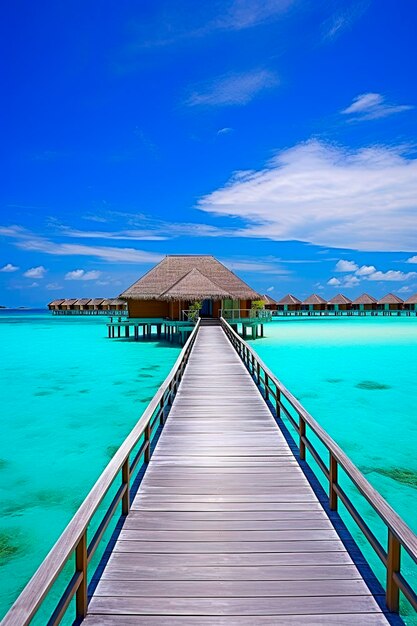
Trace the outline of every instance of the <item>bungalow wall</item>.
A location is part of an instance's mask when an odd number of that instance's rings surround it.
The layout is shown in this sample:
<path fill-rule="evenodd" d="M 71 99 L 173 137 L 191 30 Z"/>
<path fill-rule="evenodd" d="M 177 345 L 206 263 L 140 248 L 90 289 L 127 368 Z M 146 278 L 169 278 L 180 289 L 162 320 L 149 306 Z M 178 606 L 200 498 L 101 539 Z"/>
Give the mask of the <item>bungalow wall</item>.
<path fill-rule="evenodd" d="M 134 318 L 166 318 L 170 317 L 170 303 L 166 301 L 150 300 L 129 300 L 127 301 L 128 309 L 128 316 Z"/>
<path fill-rule="evenodd" d="M 353 304 L 352 307 L 354 310 L 365 311 L 373 311 L 377 310 L 377 304 L 375 303 L 370 303 L 368 304 Z"/>

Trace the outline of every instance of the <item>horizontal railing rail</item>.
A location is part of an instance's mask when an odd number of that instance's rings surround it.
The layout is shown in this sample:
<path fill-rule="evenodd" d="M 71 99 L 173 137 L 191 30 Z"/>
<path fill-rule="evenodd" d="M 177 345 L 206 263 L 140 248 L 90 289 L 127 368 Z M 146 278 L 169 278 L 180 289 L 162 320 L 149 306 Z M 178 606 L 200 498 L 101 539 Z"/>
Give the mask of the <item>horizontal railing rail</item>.
<path fill-rule="evenodd" d="M 225 319 L 221 318 L 222 327 L 230 341 L 259 387 L 263 388 L 266 400 L 274 403 L 277 417 L 285 415 L 298 435 L 299 458 L 305 461 L 308 450 L 329 483 L 329 509 L 337 511 L 339 499 L 341 501 L 386 568 L 386 605 L 391 612 L 399 613 L 399 605 L 400 591 L 417 612 L 417 593 L 406 580 L 401 572 L 401 550 L 405 550 L 417 565 L 417 536 L 364 476 L 338 445 L 282 383 L 278 379 L 252 348 L 234 331 Z M 338 481 L 338 471 L 341 467 L 345 474 L 377 514 L 387 529 L 387 548 L 383 547 Z M 325 463 L 309 437 L 308 428 L 325 447 L 329 454 L 328 464 Z M 296 419 L 283 402 L 284 398 L 296 414 Z"/>
<path fill-rule="evenodd" d="M 272 316 L 272 312 L 267 309 L 220 309 L 220 316 L 229 321 L 245 319 L 259 319 L 261 322 L 270 320 Z"/>
<path fill-rule="evenodd" d="M 163 424 L 166 418 L 167 409 L 171 405 L 189 358 L 199 327 L 198 321 L 169 374 L 158 390 L 139 420 L 106 467 L 70 522 L 2 621 L 2 626 L 24 626 L 30 623 L 69 559 L 75 553 L 75 570 L 73 575 L 48 622 L 48 626 L 58 625 L 75 595 L 76 619 L 81 620 L 87 615 L 88 591 L 88 566 L 104 534 L 121 501 L 123 515 L 128 515 L 130 508 L 130 487 L 132 479 L 142 457 L 147 464 L 150 460 L 152 435 L 156 425 Z M 121 474 L 121 483 L 90 542 L 87 541 L 87 531 L 94 514 L 119 475 Z M 143 435 L 143 441 L 132 460 L 130 457 Z"/>

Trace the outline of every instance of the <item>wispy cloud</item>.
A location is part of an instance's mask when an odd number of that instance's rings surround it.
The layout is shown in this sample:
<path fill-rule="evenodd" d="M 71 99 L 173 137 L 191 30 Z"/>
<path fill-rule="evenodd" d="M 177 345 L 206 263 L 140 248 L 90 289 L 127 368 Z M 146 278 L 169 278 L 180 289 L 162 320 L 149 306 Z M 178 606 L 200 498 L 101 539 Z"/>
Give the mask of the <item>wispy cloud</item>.
<path fill-rule="evenodd" d="M 413 256 L 409 258 L 408 258 L 406 262 L 409 263 L 413 264 L 417 264 L 417 255 L 416 255 L 414 256 Z"/>
<path fill-rule="evenodd" d="M 331 42 L 337 38 L 346 31 L 350 30 L 358 19 L 364 14 L 370 4 L 370 0 L 355 0 L 352 2 L 345 2 L 343 10 L 336 11 L 322 24 L 322 38 L 323 42 Z"/>
<path fill-rule="evenodd" d="M 13 226 L 9 227 L 0 227 L 0 234 L 10 237 L 18 248 L 29 251 L 33 251 L 42 252 L 46 254 L 60 256 L 83 256 L 100 259 L 106 261 L 111 262 L 115 261 L 129 263 L 155 263 L 159 261 L 163 258 L 163 254 L 155 253 L 141 250 L 134 248 L 124 248 L 101 246 L 92 246 L 75 243 L 65 243 L 55 242 L 35 234 L 30 231 L 19 226 Z"/>
<path fill-rule="evenodd" d="M 220 106 L 245 105 L 262 93 L 277 86 L 279 82 L 278 78 L 275 73 L 266 69 L 260 69 L 242 73 L 224 75 L 199 85 L 194 88 L 186 99 L 187 106 Z"/>
<path fill-rule="evenodd" d="M 348 107 L 342 110 L 342 114 L 349 116 L 349 119 L 357 121 L 377 119 L 386 117 L 391 115 L 409 110 L 415 108 L 411 105 L 395 105 L 387 103 L 383 95 L 376 93 L 366 93 L 358 95 Z"/>
<path fill-rule="evenodd" d="M 60 234 L 67 237 L 76 238 L 101 239 L 148 241 L 160 241 L 168 239 L 170 237 L 164 235 L 156 234 L 154 232 L 147 230 L 134 229 L 118 231 L 93 231 L 89 230 L 87 231 L 61 226 L 59 229 Z"/>
<path fill-rule="evenodd" d="M 417 160 L 405 154 L 402 147 L 373 146 L 355 151 L 329 145 L 316 141 L 310 141 L 281 152 L 260 171 L 237 172 L 225 186 L 202 198 L 197 206 L 202 210 L 217 215 L 237 217 L 247 222 L 238 235 L 276 240 L 298 240 L 322 246 L 366 250 L 416 251 L 417 243 L 415 226 L 417 217 Z"/>
<path fill-rule="evenodd" d="M 233 132 L 233 129 L 229 127 L 225 127 L 223 128 L 222 128 L 217 131 L 217 135 L 225 135 L 229 134 Z"/>
<path fill-rule="evenodd" d="M 0 267 L 0 272 L 7 273 L 12 273 L 17 271 L 18 269 L 19 271 L 19 267 L 14 265 L 10 263 L 8 263 L 1 268 Z"/>
<path fill-rule="evenodd" d="M 182 10 L 176 4 L 174 11 L 170 12 L 165 10 L 163 15 L 155 13 L 149 21 L 136 24 L 134 30 L 134 39 L 124 48 L 124 55 L 128 57 L 147 49 L 159 48 L 200 39 L 219 33 L 229 33 L 241 31 L 267 24 L 284 16 L 297 0 L 228 0 L 222 3 L 200 3 L 196 11 L 196 5 L 192 2 Z M 153 37 L 148 37 L 151 32 Z"/>
<path fill-rule="evenodd" d="M 63 286 L 58 283 L 54 282 L 56 283 L 49 283 L 46 285 L 46 289 L 50 291 L 55 291 L 62 290 L 63 288 Z"/>
<path fill-rule="evenodd" d="M 46 268 L 42 266 L 39 266 L 31 268 L 24 272 L 23 276 L 30 278 L 39 279 L 43 278 L 44 277 L 46 272 L 47 272 Z"/>
<path fill-rule="evenodd" d="M 75 269 L 77 270 L 70 271 L 65 274 L 65 280 L 80 280 L 84 281 L 97 280 L 101 276 L 102 272 L 95 270 L 87 271 L 83 269 Z"/>

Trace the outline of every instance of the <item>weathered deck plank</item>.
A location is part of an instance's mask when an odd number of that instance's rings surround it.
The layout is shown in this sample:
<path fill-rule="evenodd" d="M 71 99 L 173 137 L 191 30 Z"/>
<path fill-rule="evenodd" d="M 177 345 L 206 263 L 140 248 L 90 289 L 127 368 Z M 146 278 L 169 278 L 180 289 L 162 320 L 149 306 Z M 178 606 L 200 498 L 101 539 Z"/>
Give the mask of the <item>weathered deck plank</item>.
<path fill-rule="evenodd" d="M 244 626 L 255 624 L 387 624 L 384 615 L 336 532 L 278 428 L 256 386 L 220 328 L 201 328 L 167 422 L 127 519 L 96 587 L 85 623 L 91 626 L 145 624 L 162 626 L 168 624 L 223 624 Z"/>

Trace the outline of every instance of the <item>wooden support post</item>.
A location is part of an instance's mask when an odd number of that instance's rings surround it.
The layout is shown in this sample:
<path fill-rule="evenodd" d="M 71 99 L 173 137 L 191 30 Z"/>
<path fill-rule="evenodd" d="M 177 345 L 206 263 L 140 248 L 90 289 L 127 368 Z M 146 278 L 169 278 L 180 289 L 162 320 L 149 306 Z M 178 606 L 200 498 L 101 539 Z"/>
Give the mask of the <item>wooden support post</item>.
<path fill-rule="evenodd" d="M 148 424 L 145 428 L 144 435 L 145 433 L 145 440 L 148 444 L 145 451 L 144 458 L 145 463 L 149 463 L 150 459 L 151 434 L 150 429 L 150 423 L 148 423 Z"/>
<path fill-rule="evenodd" d="M 335 458 L 332 453 L 329 453 L 329 504 L 330 510 L 337 511 L 338 503 L 338 498 L 336 493 L 334 489 L 334 485 L 337 484 L 338 474 L 338 464 Z"/>
<path fill-rule="evenodd" d="M 281 393 L 279 389 L 277 387 L 276 390 L 276 414 L 279 419 L 281 416 Z"/>
<path fill-rule="evenodd" d="M 122 467 L 122 484 L 126 485 L 126 490 L 123 496 L 122 501 L 122 515 L 128 515 L 130 508 L 130 474 L 129 455 L 125 461 Z"/>
<path fill-rule="evenodd" d="M 258 361 L 257 363 L 257 383 L 259 386 L 260 382 L 260 365 Z"/>
<path fill-rule="evenodd" d="M 138 325 L 135 325 L 134 328 L 134 336 L 136 341 L 138 340 L 139 336 L 139 330 Z"/>
<path fill-rule="evenodd" d="M 262 339 L 264 336 L 264 324 L 261 324 L 260 329 L 261 327 L 261 331 L 260 335 Z"/>
<path fill-rule="evenodd" d="M 108 338 L 111 338 L 111 326 L 109 326 L 108 329 Z"/>
<path fill-rule="evenodd" d="M 125 328 L 125 338 L 128 338 L 130 335 L 130 329 L 129 325 L 126 325 Z"/>
<path fill-rule="evenodd" d="M 161 398 L 160 405 L 160 409 L 161 413 L 160 416 L 160 424 L 163 425 L 165 421 L 164 408 L 164 398 Z"/>
<path fill-rule="evenodd" d="M 269 377 L 267 373 L 266 372 L 264 373 L 265 379 L 265 397 L 266 401 L 269 401 Z"/>
<path fill-rule="evenodd" d="M 300 415 L 299 418 L 299 448 L 300 458 L 301 460 L 305 460 L 306 456 L 306 449 L 305 444 L 303 440 L 303 436 L 304 438 L 306 434 L 306 424 L 304 420 Z"/>
<path fill-rule="evenodd" d="M 80 620 L 84 619 L 87 615 L 88 599 L 87 563 L 87 531 L 85 531 L 77 544 L 75 552 L 76 570 L 82 573 L 82 580 L 76 592 L 76 618 Z"/>
<path fill-rule="evenodd" d="M 400 572 L 401 546 L 399 541 L 389 528 L 388 533 L 387 567 L 386 596 L 386 603 L 387 607 L 391 612 L 398 613 L 399 611 L 399 588 L 393 577 L 394 573 Z"/>

